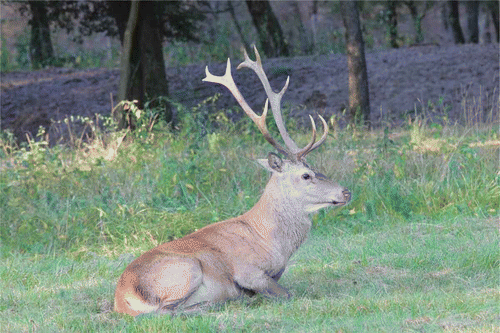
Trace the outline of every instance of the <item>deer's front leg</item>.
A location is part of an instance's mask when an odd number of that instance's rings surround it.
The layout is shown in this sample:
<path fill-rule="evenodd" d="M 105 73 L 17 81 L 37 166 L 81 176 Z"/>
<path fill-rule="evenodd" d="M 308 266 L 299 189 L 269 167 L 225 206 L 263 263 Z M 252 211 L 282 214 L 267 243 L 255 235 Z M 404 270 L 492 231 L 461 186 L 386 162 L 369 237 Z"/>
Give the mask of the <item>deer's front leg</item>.
<path fill-rule="evenodd" d="M 277 283 L 275 279 L 272 278 L 263 271 L 253 271 L 253 272 L 235 276 L 235 281 L 242 287 L 260 293 L 266 297 L 277 298 L 284 298 L 288 299 L 292 296 L 286 289 Z"/>

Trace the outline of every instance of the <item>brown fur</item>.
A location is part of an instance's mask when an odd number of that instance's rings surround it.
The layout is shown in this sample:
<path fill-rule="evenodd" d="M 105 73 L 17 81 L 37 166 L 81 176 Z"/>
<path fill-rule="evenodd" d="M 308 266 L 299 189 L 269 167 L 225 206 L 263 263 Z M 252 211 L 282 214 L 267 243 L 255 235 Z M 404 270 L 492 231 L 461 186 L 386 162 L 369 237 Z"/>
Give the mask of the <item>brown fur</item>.
<path fill-rule="evenodd" d="M 280 167 L 281 171 L 271 169 L 273 174 L 261 198 L 252 209 L 239 217 L 207 226 L 182 238 L 161 245 L 145 253 L 130 264 L 124 272 L 118 282 L 115 297 L 115 311 L 136 315 L 149 312 L 166 313 L 186 312 L 200 310 L 205 306 L 240 297 L 244 294 L 260 293 L 269 297 L 290 297 L 289 292 L 277 283 L 285 269 L 289 259 L 307 237 L 311 226 L 309 213 L 326 206 L 343 205 L 349 200 L 349 192 L 308 168 L 304 164 L 285 161 Z M 311 179 L 304 179 L 303 174 L 311 175 Z"/>

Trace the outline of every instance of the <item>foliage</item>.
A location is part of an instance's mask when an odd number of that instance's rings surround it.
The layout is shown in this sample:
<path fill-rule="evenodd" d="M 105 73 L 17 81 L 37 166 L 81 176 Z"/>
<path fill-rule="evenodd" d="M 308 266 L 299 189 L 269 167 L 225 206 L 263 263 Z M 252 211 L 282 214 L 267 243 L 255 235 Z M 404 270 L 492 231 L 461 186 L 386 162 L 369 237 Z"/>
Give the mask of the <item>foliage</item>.
<path fill-rule="evenodd" d="M 181 1 L 165 1 L 155 3 L 156 8 L 155 12 L 161 25 L 160 30 L 161 35 L 167 39 L 188 40 L 197 40 L 198 26 L 199 21 L 203 20 L 204 16 L 198 4 Z M 117 3 L 112 1 L 103 1 L 99 2 L 84 2 L 80 5 L 80 9 L 83 13 L 79 28 L 79 32 L 85 37 L 97 32 L 104 32 L 110 36 L 116 36 L 123 34 L 124 26 L 128 17 L 130 2 Z"/>
<path fill-rule="evenodd" d="M 112 68 L 117 66 L 119 62 L 119 46 L 115 43 L 111 43 L 110 49 L 105 50 L 96 48 L 89 50 L 79 43 L 73 46 L 74 50 L 69 50 L 66 45 L 63 47 L 57 43 L 54 47 L 55 55 L 48 64 L 49 66 L 81 69 L 96 68 Z M 15 47 L 15 51 L 11 51 L 2 41 L 2 46 L 0 56 L 1 65 L 0 70 L 4 72 L 19 70 L 30 70 L 29 39 L 29 33 L 25 31 L 25 34 L 19 35 L 16 40 Z M 67 43 L 73 38 L 69 37 Z"/>
<path fill-rule="evenodd" d="M 1 43 L 0 52 L 0 71 L 5 71 L 10 69 L 10 64 L 12 61 L 10 58 L 10 53 L 7 48 L 5 43 L 6 41 L 3 35 L 0 38 Z"/>
<path fill-rule="evenodd" d="M 47 15 L 48 21 L 57 24 L 59 27 L 64 29 L 68 32 L 72 31 L 75 27 L 75 21 L 79 15 L 79 6 L 77 2 L 73 1 L 44 1 L 42 0 L 47 11 Z M 18 9 L 21 15 L 25 16 L 30 16 L 31 6 L 30 2 L 19 1 L 18 4 L 19 4 Z M 31 17 L 29 22 L 31 25 Z"/>
<path fill-rule="evenodd" d="M 182 125 L 172 129 L 158 119 L 159 112 L 154 109 L 140 110 L 128 101 L 130 117 L 134 117 L 137 128 L 135 132 L 113 132 L 115 125 L 111 117 L 98 116 L 94 119 L 74 117 L 62 121 L 70 133 L 69 148 L 57 146 L 49 148 L 47 134 L 42 127 L 36 140 L 32 139 L 24 146 L 16 147 L 11 134 L 4 132 L 1 141 L 3 159 L 1 206 L 3 220 L 2 243 L 20 251 L 30 253 L 48 253 L 52 248 L 74 250 L 104 241 L 123 242 L 126 233 L 108 227 L 117 223 L 124 227 L 144 214 L 155 220 L 152 216 L 183 211 L 204 215 L 208 206 L 213 216 L 231 216 L 225 210 L 219 211 L 227 201 L 236 200 L 241 210 L 229 210 L 235 213 L 251 206 L 235 199 L 248 195 L 242 190 L 246 185 L 235 179 L 234 171 L 227 169 L 236 167 L 246 170 L 239 155 L 243 148 L 246 155 L 265 155 L 266 146 L 252 137 L 253 126 L 246 123 L 231 125 L 224 113 L 209 113 L 217 96 L 189 110 L 177 105 Z M 395 140 L 387 127 L 382 134 L 365 134 L 349 130 L 339 132 L 334 146 L 321 151 L 331 151 L 327 157 L 320 154 L 323 167 L 328 166 L 327 171 L 353 191 L 354 199 L 349 207 L 336 212 L 340 219 L 369 221 L 389 217 L 405 220 L 422 217 L 441 219 L 456 216 L 476 216 L 482 218 L 499 214 L 499 191 L 497 131 L 492 130 L 471 134 L 465 131 L 461 134 L 442 127 L 427 127 L 424 122 L 416 120 Z M 227 185 L 226 193 L 234 193 L 222 202 L 210 195 Z M 168 239 L 176 228 L 169 225 L 169 232 L 158 232 Z M 80 135 L 73 130 L 77 122 L 85 126 Z M 252 171 L 242 179 L 260 178 Z M 214 154 L 223 158 L 213 159 Z"/>
<path fill-rule="evenodd" d="M 167 66 L 176 66 L 209 61 L 224 61 L 235 54 L 240 54 L 242 41 L 235 32 L 234 23 L 222 3 L 211 9 L 211 4 L 205 1 L 195 2 L 176 1 L 174 2 L 159 2 L 158 14 L 165 23 L 162 27 L 165 39 L 170 42 L 164 46 L 164 56 Z M 116 66 L 117 54 L 119 46 L 118 39 L 113 39 L 113 57 L 103 57 L 103 54 L 108 54 L 105 46 L 98 42 L 93 42 L 90 50 L 83 44 L 76 44 L 69 53 L 67 45 L 73 42 L 81 43 L 97 36 L 91 35 L 100 32 L 112 36 L 119 36 L 119 31 L 114 14 L 126 15 L 127 6 L 121 6 L 122 10 L 114 13 L 112 5 L 117 2 L 103 1 L 47 1 L 48 13 L 52 23 L 51 29 L 54 36 L 64 35 L 60 31 L 71 31 L 61 44 L 55 43 L 55 60 L 49 65 L 82 68 L 101 66 Z M 396 2 L 399 23 L 397 44 L 403 46 L 421 42 L 428 43 L 425 24 L 422 20 L 428 12 L 439 10 L 440 6 L 436 6 L 430 1 L 421 2 L 409 1 Z M 328 18 L 319 25 L 314 35 L 314 49 L 310 53 L 315 54 L 345 53 L 345 45 L 343 29 L 334 24 L 327 24 L 339 15 L 339 1 L 320 3 L 321 9 Z M 361 15 L 365 45 L 367 49 L 387 47 L 384 35 L 387 29 L 387 11 L 383 2 L 377 1 L 361 2 Z M 2 59 L 9 59 L 9 65 L 2 66 L 2 70 L 29 69 L 28 36 L 19 37 L 18 52 L 11 50 L 2 50 Z M 298 25 L 296 20 L 282 20 L 281 24 L 286 32 L 292 55 L 303 55 L 302 41 L 296 40 L 299 34 L 296 30 Z M 247 11 L 244 3 L 238 4 L 233 5 L 241 7 L 237 12 L 242 34 L 249 40 L 256 39 L 255 30 L 250 19 L 242 14 Z M 405 22 L 410 20 L 415 28 L 409 31 Z M 26 1 L 17 4 L 24 7 L 25 16 L 28 14 Z M 126 16 L 118 21 L 126 24 Z M 308 31 L 307 38 L 312 39 L 312 32 Z M 494 10 L 488 5 L 485 1 L 484 6 L 490 10 Z M 71 19 L 76 15 L 80 15 L 78 20 Z"/>
<path fill-rule="evenodd" d="M 221 61 L 240 53 L 241 43 L 235 34 L 234 24 L 222 5 L 220 10 L 210 8 L 207 2 L 192 2 L 177 1 L 157 3 L 160 7 L 157 12 L 165 23 L 162 27 L 164 37 L 170 42 L 163 47 L 167 66 L 175 66 L 210 61 Z M 104 33 L 110 36 L 119 36 L 119 31 L 114 15 L 126 15 L 127 6 L 121 6 L 122 10 L 114 13 L 112 5 L 117 2 L 101 1 L 46 1 L 53 36 L 60 36 L 63 30 L 69 34 L 64 40 L 64 47 L 57 43 L 54 37 L 55 59 L 49 65 L 82 68 L 101 66 L 117 66 L 107 57 L 103 57 L 103 53 L 107 54 L 103 44 L 93 43 L 92 49 L 86 49 L 82 42 L 95 37 L 95 33 Z M 363 35 L 367 49 L 380 47 L 380 35 L 385 29 L 383 4 L 379 2 L 362 2 Z M 317 29 L 315 36 L 314 54 L 345 53 L 345 43 L 342 29 L 329 24 Z M 2 50 L 2 59 L 9 58 L 9 66 L 2 66 L 3 71 L 29 68 L 28 37 L 24 36 L 24 42 L 18 45 L 18 53 L 11 50 Z M 289 36 L 290 48 L 294 55 L 302 55 L 302 49 L 299 41 L 291 39 L 298 34 L 294 30 L 297 25 L 292 22 L 280 21 Z M 428 10 L 436 10 L 437 6 L 430 7 L 432 2 L 423 3 L 404 1 L 407 8 L 411 2 L 416 11 L 416 19 L 421 20 Z M 406 45 L 425 37 L 425 25 L 415 37 L 409 37 L 406 31 L 400 31 L 398 43 Z M 242 32 L 250 40 L 255 32 L 251 20 L 240 17 Z M 323 3 L 329 17 L 338 15 L 338 1 Z M 27 1 L 18 3 L 25 16 L 29 14 Z M 117 60 L 118 44 L 117 40 L 113 39 L 113 59 Z M 400 15 L 399 19 L 403 24 L 408 15 Z M 67 45 L 72 43 L 74 51 L 68 52 Z M 14 53 L 20 58 L 9 57 L 9 52 Z M 126 23 L 126 16 L 118 21 Z M 237 5 L 246 9 L 245 3 Z M 405 7 L 398 3 L 399 10 Z"/>
<path fill-rule="evenodd" d="M 77 50 L 71 54 L 66 51 L 67 44 L 62 48 L 56 44 L 59 49 L 55 56 L 47 60 L 42 64 L 46 66 L 85 68 L 116 65 L 102 53 L 111 52 L 116 54 L 116 50 L 107 51 L 98 49 L 86 50 L 82 47 L 84 39 L 95 33 L 105 33 L 109 36 L 115 37 L 123 34 L 128 16 L 129 2 L 103 1 L 39 1 L 36 6 L 43 5 L 47 12 L 47 20 L 53 34 L 57 34 L 62 29 L 71 38 L 66 42 L 75 43 Z M 158 2 L 154 4 L 156 8 L 155 12 L 161 23 L 159 30 L 163 38 L 171 41 L 175 40 L 185 42 L 193 40 L 199 40 L 199 23 L 205 18 L 202 9 L 204 2 L 195 3 L 180 1 L 172 2 Z M 10 59 L 12 52 L 5 48 L 3 42 L 1 53 L 2 70 L 28 69 L 32 60 L 30 56 L 28 30 L 25 35 L 18 37 L 20 41 L 16 46 L 18 60 Z M 21 15 L 29 17 L 28 23 L 32 25 L 31 3 L 24 1 L 8 1 L 7 4 L 15 4 Z"/>
<path fill-rule="evenodd" d="M 117 36 L 119 32 L 116 19 L 121 18 L 125 18 L 125 25 L 128 14 L 129 2 L 126 1 L 118 3 L 111 1 L 44 1 L 48 16 L 49 22 L 52 22 L 69 33 L 77 29 L 80 34 L 75 36 L 75 40 L 82 42 L 82 37 L 87 36 L 99 32 L 105 32 L 110 36 Z M 161 33 L 167 38 L 172 38 L 184 40 L 196 39 L 197 26 L 197 22 L 203 19 L 203 14 L 195 4 L 177 1 L 175 2 L 158 2 L 156 12 L 162 22 Z M 21 2 L 18 7 L 21 15 L 29 15 L 30 10 L 29 3 Z"/>

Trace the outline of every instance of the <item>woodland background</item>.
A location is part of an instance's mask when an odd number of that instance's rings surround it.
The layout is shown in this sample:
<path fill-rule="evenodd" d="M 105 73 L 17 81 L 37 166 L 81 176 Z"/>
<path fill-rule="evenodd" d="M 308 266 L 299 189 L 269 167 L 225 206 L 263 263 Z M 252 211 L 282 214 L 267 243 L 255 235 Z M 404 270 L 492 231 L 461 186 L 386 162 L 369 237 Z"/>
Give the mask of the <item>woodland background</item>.
<path fill-rule="evenodd" d="M 234 108 L 226 114 L 232 121 L 242 118 L 231 96 L 223 89 L 201 82 L 205 65 L 218 68 L 229 56 L 235 66 L 241 58 L 241 47 L 256 44 L 265 58 L 282 57 L 264 62 L 274 88 L 281 89 L 287 75 L 291 75 L 291 85 L 285 99 L 294 118 L 302 124 L 308 113 L 319 113 L 329 118 L 335 115 L 342 127 L 348 123 L 347 67 L 344 56 L 345 50 L 344 29 L 338 1 L 271 1 L 268 9 L 276 19 L 286 51 L 278 51 L 271 42 L 266 46 L 269 34 L 261 36 L 249 9 L 253 1 L 183 1 L 165 9 L 164 22 L 162 50 L 166 75 L 148 86 L 160 87 L 156 94 L 190 107 L 217 93 L 222 94 L 214 108 Z M 438 114 L 463 123 L 478 117 L 482 120 L 497 118 L 498 73 L 498 3 L 493 1 L 358 1 L 368 65 L 372 124 L 400 123 L 421 112 L 431 103 Z M 96 113 L 107 114 L 119 100 L 119 70 L 112 70 L 120 65 L 120 32 L 112 15 L 113 10 L 126 20 L 128 15 L 104 2 L 4 2 L 2 6 L 1 66 L 2 70 L 2 106 L 1 127 L 15 132 L 15 136 L 24 140 L 26 133 L 36 137 L 39 126 L 44 126 L 56 136 L 54 124 L 70 114 L 93 118 Z M 250 103 L 258 109 L 263 102 L 262 93 L 250 72 L 242 71 L 235 74 L 237 82 L 241 78 L 242 88 Z M 36 37 L 35 14 L 44 5 L 50 38 Z M 165 115 L 166 120 L 175 120 L 176 107 L 160 106 L 156 113 Z M 464 115 L 463 98 L 476 105 L 473 115 Z M 25 72 L 37 68 L 46 68 L 37 72 Z M 458 15 L 459 25 L 453 24 L 456 19 L 452 14 Z M 470 45 L 463 47 L 453 47 L 466 42 Z M 145 102 L 138 98 L 141 108 Z"/>

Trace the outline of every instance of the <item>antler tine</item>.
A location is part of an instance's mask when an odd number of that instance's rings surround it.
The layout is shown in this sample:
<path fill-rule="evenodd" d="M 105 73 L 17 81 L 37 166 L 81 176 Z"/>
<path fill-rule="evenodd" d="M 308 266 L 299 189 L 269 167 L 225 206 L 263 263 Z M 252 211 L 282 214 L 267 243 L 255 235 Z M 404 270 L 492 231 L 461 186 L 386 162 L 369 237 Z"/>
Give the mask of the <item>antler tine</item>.
<path fill-rule="evenodd" d="M 252 61 L 244 49 L 244 61 L 236 68 L 238 69 L 245 67 L 252 69 L 258 76 L 263 86 L 270 103 L 274 118 L 279 131 L 282 138 L 289 150 L 295 155 L 300 151 L 296 143 L 290 137 L 286 129 L 282 118 L 281 109 L 281 99 L 288 87 L 289 83 L 289 77 L 287 77 L 287 81 L 282 89 L 279 93 L 275 93 L 272 89 L 263 68 L 260 55 L 254 44 L 254 50 L 256 58 L 256 61 Z"/>
<path fill-rule="evenodd" d="M 324 118 L 320 115 L 318 115 L 320 119 L 322 122 L 324 131 L 322 136 L 319 141 L 318 141 L 313 145 L 309 151 L 309 152 L 317 148 L 324 143 L 327 138 L 328 132 L 329 132 L 329 128 L 327 123 Z"/>
<path fill-rule="evenodd" d="M 300 152 L 297 153 L 297 159 L 299 160 L 303 159 L 306 155 L 323 144 L 327 137 L 328 133 L 329 130 L 328 125 L 324 118 L 320 115 L 319 116 L 320 120 L 322 121 L 323 127 L 323 134 L 319 141 L 315 142 L 316 136 L 316 128 L 314 120 L 311 115 L 309 115 L 312 125 L 312 131 L 313 131 L 311 140 L 307 146 L 303 148 Z"/>
<path fill-rule="evenodd" d="M 252 120 L 257 126 L 263 135 L 265 139 L 281 153 L 289 157 L 292 153 L 287 149 L 281 146 L 270 134 L 266 125 L 266 119 L 268 108 L 268 100 L 266 100 L 265 106 L 262 115 L 258 116 L 247 103 L 241 94 L 232 77 L 230 60 L 228 57 L 226 71 L 223 76 L 216 76 L 210 73 L 207 65 L 206 70 L 206 76 L 203 81 L 221 84 L 227 88 L 235 98 L 244 111 Z"/>
<path fill-rule="evenodd" d="M 310 114 L 309 116 L 311 121 L 312 127 L 312 137 L 309 143 L 297 153 L 297 160 L 301 160 L 309 151 L 315 142 L 316 136 L 316 128 L 314 120 Z"/>

